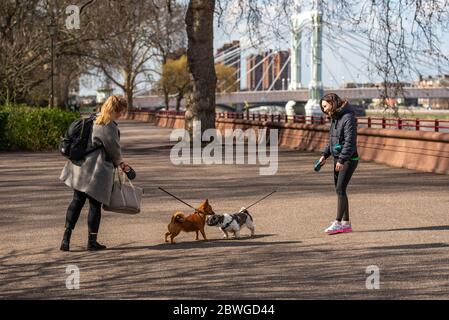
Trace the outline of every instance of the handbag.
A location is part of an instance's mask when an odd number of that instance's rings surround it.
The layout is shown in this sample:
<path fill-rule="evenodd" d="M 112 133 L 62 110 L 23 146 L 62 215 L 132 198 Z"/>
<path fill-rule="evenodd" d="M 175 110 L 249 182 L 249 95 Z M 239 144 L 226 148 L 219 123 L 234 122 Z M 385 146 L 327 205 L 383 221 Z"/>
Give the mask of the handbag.
<path fill-rule="evenodd" d="M 120 173 L 116 169 L 118 179 L 114 180 L 111 196 L 109 205 L 102 204 L 105 211 L 109 211 L 126 214 L 136 214 L 140 212 L 142 195 L 143 195 L 143 188 L 135 187 L 123 172 L 123 179 L 120 178 Z"/>

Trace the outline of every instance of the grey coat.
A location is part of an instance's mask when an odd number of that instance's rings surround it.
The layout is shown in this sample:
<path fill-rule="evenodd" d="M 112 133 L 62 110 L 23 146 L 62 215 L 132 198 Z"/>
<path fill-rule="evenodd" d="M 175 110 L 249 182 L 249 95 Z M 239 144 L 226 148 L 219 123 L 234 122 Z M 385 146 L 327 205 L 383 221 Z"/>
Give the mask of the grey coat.
<path fill-rule="evenodd" d="M 357 124 L 354 111 L 350 104 L 348 104 L 337 111 L 336 115 L 332 118 L 329 133 L 329 141 L 322 152 L 322 155 L 327 159 L 331 154 L 339 163 L 343 164 L 347 161 L 358 157 L 357 146 Z M 335 145 L 341 145 L 341 150 L 336 150 Z"/>
<path fill-rule="evenodd" d="M 69 160 L 65 165 L 59 178 L 68 186 L 74 189 L 85 193 L 100 202 L 109 205 L 114 179 L 114 168 L 117 168 L 122 161 L 121 150 L 119 142 L 120 138 L 120 133 L 116 122 L 111 122 L 106 125 L 93 125 L 92 135 L 89 147 L 95 148 L 102 145 L 103 147 L 98 149 L 87 155 L 85 159 L 74 163 Z"/>

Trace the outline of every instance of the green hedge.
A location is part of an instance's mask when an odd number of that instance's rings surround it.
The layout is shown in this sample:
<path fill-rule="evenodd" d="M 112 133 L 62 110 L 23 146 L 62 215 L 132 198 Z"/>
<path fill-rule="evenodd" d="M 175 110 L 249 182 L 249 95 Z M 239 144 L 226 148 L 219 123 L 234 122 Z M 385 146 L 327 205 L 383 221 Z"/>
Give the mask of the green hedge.
<path fill-rule="evenodd" d="M 8 143 L 6 135 L 6 130 L 8 119 L 9 112 L 8 112 L 1 110 L 0 111 L 0 150 L 4 150 L 8 149 Z"/>
<path fill-rule="evenodd" d="M 34 108 L 22 106 L 11 106 L 0 108 L 0 150 L 30 150 L 34 151 L 45 150 L 53 150 L 57 148 L 61 137 L 72 121 L 80 117 L 79 113 L 63 111 L 59 109 L 41 108 Z"/>

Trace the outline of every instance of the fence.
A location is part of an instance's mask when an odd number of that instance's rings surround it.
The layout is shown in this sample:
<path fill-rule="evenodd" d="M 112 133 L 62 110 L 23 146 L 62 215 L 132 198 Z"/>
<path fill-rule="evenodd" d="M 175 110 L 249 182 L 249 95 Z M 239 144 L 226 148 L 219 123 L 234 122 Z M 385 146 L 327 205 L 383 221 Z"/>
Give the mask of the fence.
<path fill-rule="evenodd" d="M 362 117 L 358 119 L 358 140 L 357 147 L 361 159 L 365 161 L 372 161 L 392 166 L 427 172 L 449 174 L 449 134 L 447 128 L 447 120 L 432 120 L 381 118 Z M 242 113 L 216 113 L 216 128 L 223 133 L 228 129 L 234 130 L 239 129 L 245 130 L 249 128 L 256 130 L 263 128 L 270 130 L 274 129 L 278 130 L 279 146 L 293 149 L 320 152 L 328 140 L 328 120 L 322 117 L 311 117 L 299 116 L 287 117 L 281 115 Z M 167 111 L 159 112 L 138 111 L 129 113 L 125 118 L 151 122 L 164 128 L 184 128 L 186 123 L 182 112 Z M 306 123 L 316 122 L 319 125 L 311 125 Z M 434 132 L 425 132 L 433 129 Z"/>
<path fill-rule="evenodd" d="M 357 117 L 358 128 L 392 129 L 401 130 L 428 131 L 439 132 L 449 132 L 449 120 L 433 119 L 392 118 L 378 117 Z M 294 123 L 325 124 L 329 123 L 329 119 L 327 117 L 317 116 L 312 116 L 296 115 L 292 116 L 277 114 L 238 112 L 216 112 L 216 119 L 237 119 L 259 121 Z M 137 110 L 137 109 L 129 113 L 146 113 L 164 116 L 182 116 L 186 113 L 182 111 L 151 111 L 144 109 Z"/>

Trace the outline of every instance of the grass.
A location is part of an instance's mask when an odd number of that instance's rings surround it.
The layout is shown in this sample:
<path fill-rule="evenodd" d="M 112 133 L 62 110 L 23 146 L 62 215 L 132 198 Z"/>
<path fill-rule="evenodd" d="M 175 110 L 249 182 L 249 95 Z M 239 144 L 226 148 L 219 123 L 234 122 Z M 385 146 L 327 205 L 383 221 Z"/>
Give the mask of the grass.
<path fill-rule="evenodd" d="M 399 110 L 399 118 L 409 118 L 430 119 L 434 119 L 449 120 L 449 110 L 445 112 L 446 111 L 433 111 L 421 110 L 417 111 L 407 110 Z M 390 110 L 383 112 L 383 110 L 366 110 L 366 117 L 378 117 L 393 118 L 393 112 Z"/>

